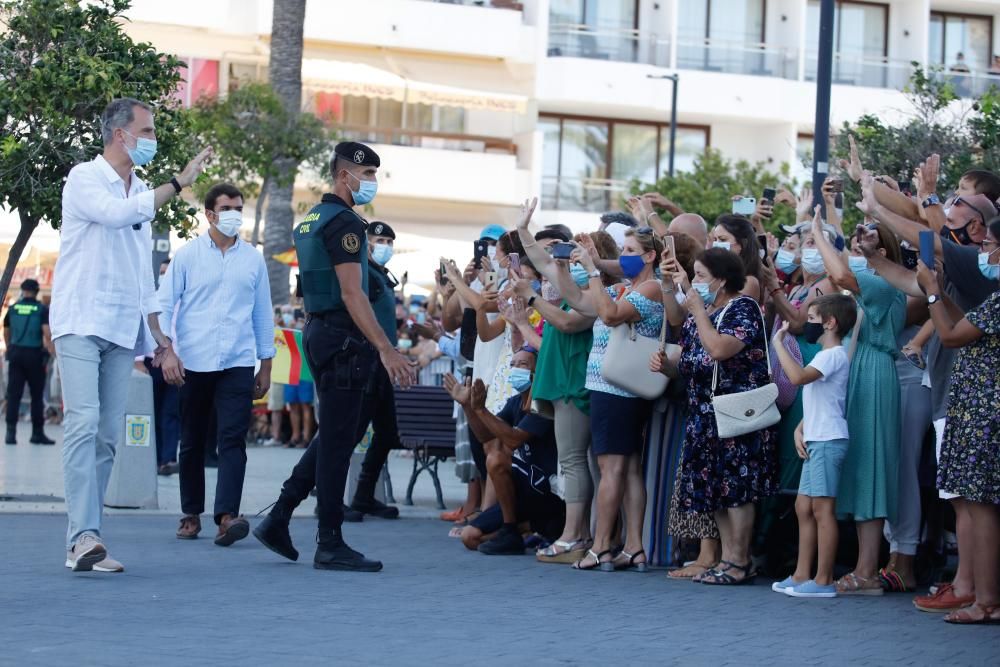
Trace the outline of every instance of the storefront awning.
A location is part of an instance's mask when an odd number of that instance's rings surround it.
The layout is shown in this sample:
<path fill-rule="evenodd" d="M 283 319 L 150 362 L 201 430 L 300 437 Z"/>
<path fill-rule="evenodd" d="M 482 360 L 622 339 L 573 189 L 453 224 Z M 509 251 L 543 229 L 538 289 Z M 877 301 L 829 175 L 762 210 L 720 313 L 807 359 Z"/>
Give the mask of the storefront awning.
<path fill-rule="evenodd" d="M 342 94 L 392 100 L 414 104 L 461 107 L 468 109 L 516 113 L 525 113 L 528 99 L 523 96 L 479 90 L 440 84 L 406 78 L 387 70 L 364 63 L 311 59 L 304 59 L 302 65 L 303 85 L 310 88 Z"/>

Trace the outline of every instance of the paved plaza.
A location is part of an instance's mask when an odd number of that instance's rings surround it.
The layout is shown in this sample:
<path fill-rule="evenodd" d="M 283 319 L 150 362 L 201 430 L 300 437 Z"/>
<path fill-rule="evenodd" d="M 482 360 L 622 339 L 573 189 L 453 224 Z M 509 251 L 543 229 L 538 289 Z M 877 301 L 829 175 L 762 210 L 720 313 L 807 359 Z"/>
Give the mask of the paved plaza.
<path fill-rule="evenodd" d="M 114 512 L 106 519 L 105 534 L 113 555 L 127 564 L 125 574 L 73 574 L 63 568 L 65 517 L 44 510 L 45 503 L 0 502 L 0 557 L 7 566 L 0 580 L 3 615 L 0 625 L 0 665 L 349 665 L 568 664 L 591 665 L 992 665 L 1000 660 L 1000 628 L 949 627 L 939 616 L 915 612 L 907 595 L 815 601 L 795 600 L 770 592 L 768 580 L 750 586 L 722 588 L 666 581 L 661 569 L 647 574 L 576 572 L 564 566 L 537 564 L 532 557 L 489 557 L 469 552 L 447 536 L 448 524 L 425 518 L 435 513 L 429 480 L 418 483 L 417 508 L 404 508 L 404 519 L 394 522 L 371 519 L 344 531 L 352 546 L 385 562 L 385 571 L 375 574 L 320 572 L 311 568 L 315 524 L 308 506 L 292 523 L 293 536 L 302 556 L 297 564 L 280 559 L 250 538 L 227 549 L 212 545 L 210 526 L 198 541 L 176 540 L 176 478 L 160 479 L 161 512 Z M 17 446 L 0 449 L 0 496 L 26 492 L 26 480 L 38 476 L 39 492 L 62 496 L 57 447 Z M 251 448 L 245 512 L 269 500 L 297 453 Z M 409 460 L 393 457 L 397 497 L 402 497 Z M 460 489 L 448 464 L 441 472 L 451 503 Z"/>

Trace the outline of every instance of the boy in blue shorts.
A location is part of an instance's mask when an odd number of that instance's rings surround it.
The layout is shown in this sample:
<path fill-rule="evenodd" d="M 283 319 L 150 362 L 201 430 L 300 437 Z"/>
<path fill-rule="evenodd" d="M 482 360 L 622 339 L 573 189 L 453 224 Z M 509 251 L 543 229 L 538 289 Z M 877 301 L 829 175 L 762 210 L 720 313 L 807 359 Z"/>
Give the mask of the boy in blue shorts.
<path fill-rule="evenodd" d="M 821 343 L 822 349 L 806 367 L 802 367 L 784 347 L 783 341 L 788 332 L 787 320 L 774 337 L 774 349 L 786 375 L 792 383 L 803 386 L 803 419 L 795 431 L 795 447 L 803 463 L 798 495 L 795 504 L 799 530 L 799 550 L 796 570 L 791 576 L 772 585 L 772 590 L 796 597 L 832 598 L 838 595 L 832 579 L 838 536 L 835 505 L 841 470 L 848 446 L 848 429 L 845 410 L 850 361 L 841 340 L 854 327 L 857 317 L 855 300 L 841 293 L 819 296 L 810 304 L 803 334 L 809 343 Z M 817 561 L 816 576 L 811 577 L 814 555 Z"/>

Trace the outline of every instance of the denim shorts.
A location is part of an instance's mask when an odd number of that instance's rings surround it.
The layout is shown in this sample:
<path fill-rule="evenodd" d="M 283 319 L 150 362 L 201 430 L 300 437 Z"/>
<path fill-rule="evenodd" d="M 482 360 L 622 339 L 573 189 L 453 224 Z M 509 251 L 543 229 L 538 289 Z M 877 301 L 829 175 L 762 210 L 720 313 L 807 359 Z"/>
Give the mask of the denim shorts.
<path fill-rule="evenodd" d="M 296 385 L 284 385 L 284 402 L 289 405 L 294 404 L 312 404 L 314 399 L 314 385 L 312 382 L 304 381 Z"/>
<path fill-rule="evenodd" d="M 806 447 L 809 458 L 803 461 L 798 495 L 813 497 L 836 497 L 842 468 L 848 447 L 848 439 L 807 442 Z"/>

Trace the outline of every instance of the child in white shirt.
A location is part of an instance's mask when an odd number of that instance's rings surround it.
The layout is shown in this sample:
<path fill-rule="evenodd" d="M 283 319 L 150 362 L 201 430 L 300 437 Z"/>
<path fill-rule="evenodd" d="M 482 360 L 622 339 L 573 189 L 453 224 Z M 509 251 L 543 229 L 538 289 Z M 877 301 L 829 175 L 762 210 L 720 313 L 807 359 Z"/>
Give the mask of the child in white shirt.
<path fill-rule="evenodd" d="M 804 460 L 797 499 L 795 505 L 800 534 L 797 568 L 791 576 L 773 585 L 772 590 L 796 597 L 836 597 L 833 572 L 838 537 L 835 509 L 836 496 L 841 470 L 848 446 L 848 429 L 845 410 L 850 361 L 841 340 L 855 325 L 857 316 L 855 300 L 841 293 L 817 297 L 810 305 L 803 334 L 810 343 L 820 342 L 823 348 L 804 369 L 783 346 L 783 339 L 788 333 L 788 322 L 774 335 L 774 347 L 786 376 L 796 385 L 803 385 L 803 419 L 795 431 L 795 445 L 799 456 Z M 816 577 L 811 577 L 814 554 L 817 559 Z"/>

